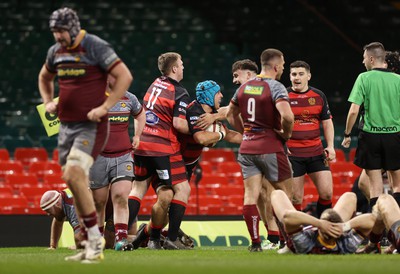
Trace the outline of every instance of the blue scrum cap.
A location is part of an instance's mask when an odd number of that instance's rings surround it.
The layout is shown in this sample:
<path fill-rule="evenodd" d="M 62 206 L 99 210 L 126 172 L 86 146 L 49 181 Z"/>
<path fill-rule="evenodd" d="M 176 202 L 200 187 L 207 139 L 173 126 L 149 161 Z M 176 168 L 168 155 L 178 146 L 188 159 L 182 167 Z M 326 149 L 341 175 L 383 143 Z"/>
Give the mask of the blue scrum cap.
<path fill-rule="evenodd" d="M 216 106 L 215 105 L 214 99 L 215 95 L 216 94 L 220 91 L 220 87 L 216 82 L 211 80 L 209 80 L 198 83 L 196 87 L 196 96 L 197 100 L 199 103 L 208 105 L 212 107 Z"/>

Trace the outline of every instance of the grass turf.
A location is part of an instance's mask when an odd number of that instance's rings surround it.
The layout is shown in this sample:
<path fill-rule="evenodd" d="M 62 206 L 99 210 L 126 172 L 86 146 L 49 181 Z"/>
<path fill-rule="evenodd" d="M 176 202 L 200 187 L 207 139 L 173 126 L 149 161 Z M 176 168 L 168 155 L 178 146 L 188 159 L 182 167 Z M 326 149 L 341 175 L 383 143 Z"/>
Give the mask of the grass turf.
<path fill-rule="evenodd" d="M 73 255 L 75 252 L 64 248 L 51 251 L 41 247 L 27 247 L 25 248 L 0 248 L 0 274 L 24 273 L 35 274 L 60 274 L 91 273 L 95 274 L 140 273 L 174 274 L 179 273 L 197 274 L 228 273 L 252 274 L 257 273 L 289 273 L 300 274 L 305 273 L 309 274 L 316 273 L 321 274 L 338 273 L 342 274 L 349 273 L 386 273 L 399 273 L 400 265 L 400 257 L 396 255 L 296 255 L 291 254 L 279 255 L 274 251 L 251 253 L 244 247 L 229 247 L 199 248 L 187 251 L 169 251 L 163 250 L 157 251 L 141 249 L 130 252 L 118 252 L 111 250 L 105 250 L 105 260 L 98 264 L 85 265 L 78 262 L 64 262 L 64 256 Z"/>

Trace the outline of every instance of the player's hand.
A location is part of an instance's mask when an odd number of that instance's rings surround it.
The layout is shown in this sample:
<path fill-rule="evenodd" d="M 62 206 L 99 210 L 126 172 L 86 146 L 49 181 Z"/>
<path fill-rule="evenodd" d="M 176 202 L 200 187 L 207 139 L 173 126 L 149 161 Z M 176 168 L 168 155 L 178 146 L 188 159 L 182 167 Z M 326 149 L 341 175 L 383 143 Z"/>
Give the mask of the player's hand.
<path fill-rule="evenodd" d="M 341 145 L 345 148 L 349 148 L 350 146 L 351 141 L 351 137 L 344 137 L 344 138 Z"/>
<path fill-rule="evenodd" d="M 342 223 L 334 223 L 324 220 L 320 220 L 320 226 L 319 228 L 322 233 L 334 238 L 337 238 L 341 236 L 343 232 L 343 228 Z"/>
<path fill-rule="evenodd" d="M 100 106 L 95 108 L 90 111 L 89 112 L 87 115 L 88 119 L 93 122 L 100 122 L 102 117 L 107 114 L 108 110 L 104 105 L 102 105 Z"/>
<path fill-rule="evenodd" d="M 332 161 L 336 159 L 336 153 L 333 147 L 326 147 L 325 150 L 326 158 L 328 161 Z"/>
<path fill-rule="evenodd" d="M 133 138 L 132 145 L 132 149 L 135 150 L 139 145 L 140 141 L 140 137 L 138 136 L 134 136 Z"/>
<path fill-rule="evenodd" d="M 57 106 L 58 106 L 56 102 L 52 101 L 50 101 L 45 104 L 45 108 L 46 112 L 50 113 L 51 114 L 55 114 L 57 111 Z"/>
<path fill-rule="evenodd" d="M 209 113 L 205 113 L 201 115 L 200 116 L 198 120 L 197 119 L 196 126 L 197 126 L 204 130 L 210 126 L 212 124 L 213 124 L 216 119 L 215 118 L 213 114 Z"/>
<path fill-rule="evenodd" d="M 291 136 L 292 135 L 287 133 L 289 132 L 284 132 L 284 130 L 283 129 L 279 130 L 275 129 L 274 130 L 279 136 L 280 138 L 281 136 L 281 140 L 282 138 L 285 142 L 289 140 Z"/>

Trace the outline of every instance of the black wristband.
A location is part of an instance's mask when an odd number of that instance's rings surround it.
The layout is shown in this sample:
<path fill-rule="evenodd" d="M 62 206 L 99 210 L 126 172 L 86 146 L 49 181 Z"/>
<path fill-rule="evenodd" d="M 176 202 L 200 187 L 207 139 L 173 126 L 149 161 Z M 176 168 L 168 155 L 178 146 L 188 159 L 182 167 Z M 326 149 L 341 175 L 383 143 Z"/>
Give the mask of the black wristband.
<path fill-rule="evenodd" d="M 344 137 L 346 138 L 351 137 L 351 134 L 346 134 L 345 130 L 344 133 Z"/>

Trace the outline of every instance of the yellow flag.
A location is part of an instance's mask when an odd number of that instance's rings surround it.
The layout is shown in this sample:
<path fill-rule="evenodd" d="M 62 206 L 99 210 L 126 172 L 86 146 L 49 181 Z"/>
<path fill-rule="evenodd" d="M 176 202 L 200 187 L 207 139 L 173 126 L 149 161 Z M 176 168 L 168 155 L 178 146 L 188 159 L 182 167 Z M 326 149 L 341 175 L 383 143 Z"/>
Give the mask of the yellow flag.
<path fill-rule="evenodd" d="M 36 107 L 41 119 L 46 131 L 48 136 L 52 136 L 59 133 L 59 126 L 60 122 L 58 117 L 57 114 L 51 114 L 47 112 L 46 112 L 44 104 L 42 103 Z M 58 102 L 59 97 L 57 97 L 53 99 L 54 102 Z"/>

